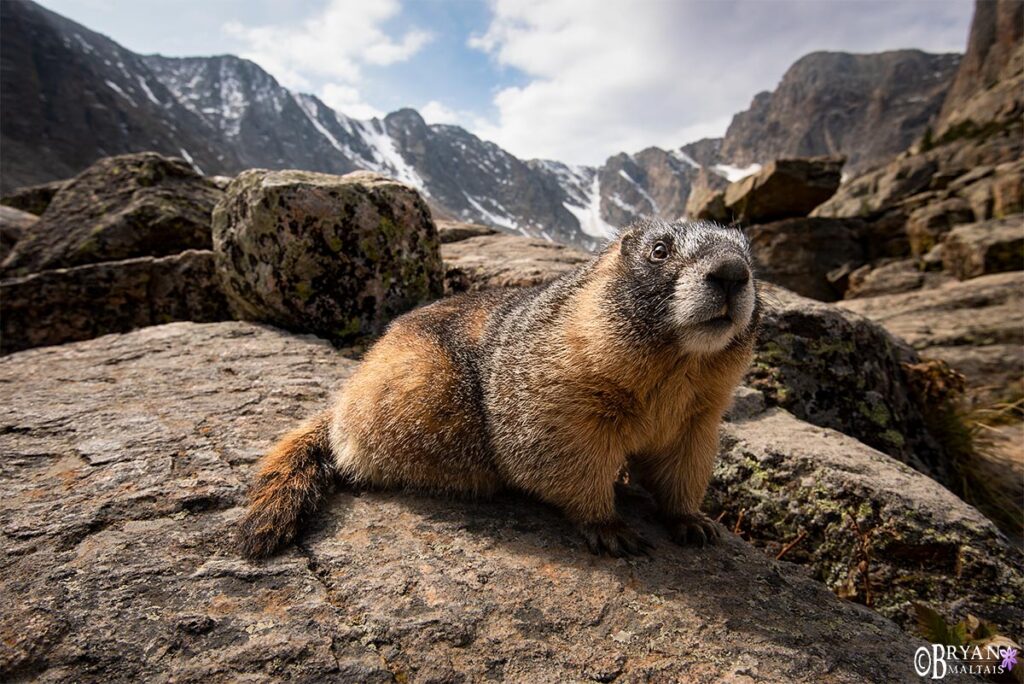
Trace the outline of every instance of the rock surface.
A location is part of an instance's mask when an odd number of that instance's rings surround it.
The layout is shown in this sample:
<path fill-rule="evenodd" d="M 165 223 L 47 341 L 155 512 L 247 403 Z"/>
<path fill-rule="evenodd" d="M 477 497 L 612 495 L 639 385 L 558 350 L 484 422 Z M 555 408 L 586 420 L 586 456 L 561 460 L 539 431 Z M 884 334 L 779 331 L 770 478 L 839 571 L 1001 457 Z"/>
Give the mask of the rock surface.
<path fill-rule="evenodd" d="M 730 185 L 725 189 L 724 202 L 727 211 L 734 219 L 744 224 L 759 223 L 794 217 L 803 217 L 834 195 L 839 185 L 844 158 L 821 157 L 806 159 L 779 159 L 769 163 L 756 173 Z"/>
<path fill-rule="evenodd" d="M 102 159 L 71 180 L 55 196 L 37 223 L 29 229 L 3 263 L 4 276 L 23 275 L 44 270 L 145 256 L 163 256 L 189 249 L 210 249 L 210 214 L 221 193 L 182 160 L 166 158 L 151 152 Z"/>
<path fill-rule="evenodd" d="M 723 430 L 723 448 L 706 508 L 713 516 L 724 513 L 723 521 L 774 556 L 796 539 L 783 558 L 811 566 L 814 575 L 839 595 L 868 605 L 909 629 L 916 623 L 912 603 L 923 601 L 944 615 L 963 618 L 970 613 L 1014 631 L 1024 622 L 1024 553 L 1008 541 L 986 517 L 931 479 L 841 433 L 803 423 L 778 408 L 749 420 L 727 424 Z"/>
<path fill-rule="evenodd" d="M 870 318 L 907 342 L 925 356 L 944 360 L 966 376 L 975 396 L 983 400 L 1007 399 L 1014 400 L 1024 395 L 1024 271 L 983 276 L 962 282 L 953 282 L 933 289 L 839 302 L 839 306 Z"/>
<path fill-rule="evenodd" d="M 17 242 L 31 226 L 37 222 L 38 217 L 34 214 L 7 206 L 0 205 L 0 262 L 6 257 Z"/>
<path fill-rule="evenodd" d="M 332 340 L 345 340 L 380 333 L 393 317 L 443 294 L 443 274 L 436 229 L 426 204 L 416 191 L 394 180 L 362 171 L 343 176 L 297 171 L 248 170 L 234 179 L 213 214 L 214 247 L 223 289 L 237 318 L 267 322 L 292 330 L 313 333 Z"/>
<path fill-rule="evenodd" d="M 1024 110 L 1024 4 L 1018 0 L 977 0 L 966 52 L 950 87 L 937 121 L 936 132 L 939 137 L 968 122 L 976 127 L 996 120 L 1020 117 Z"/>
<path fill-rule="evenodd" d="M 944 269 L 959 279 L 964 280 L 986 274 L 1024 270 L 1024 215 L 1019 214 L 1008 218 L 959 226 L 952 230 L 943 241 L 942 258 Z"/>
<path fill-rule="evenodd" d="M 913 291 L 927 287 L 936 287 L 953 279 L 946 274 L 931 272 L 923 269 L 921 263 L 913 259 L 899 259 L 881 263 L 876 266 L 866 265 L 850 273 L 847 289 L 844 294 L 844 298 L 849 299 L 869 297 Z"/>
<path fill-rule="evenodd" d="M 0 384 L 9 395 L 1 404 L 0 588 L 18 599 L 0 614 L 0 678 L 37 680 L 240 679 L 273 678 L 427 682 L 493 679 L 544 681 L 739 681 L 848 682 L 913 680 L 913 653 L 922 643 L 870 611 L 839 599 L 800 572 L 729 536 L 721 546 L 703 551 L 676 547 L 647 518 L 651 511 L 639 503 L 628 514 L 657 545 L 653 558 L 626 562 L 592 557 L 556 513 L 529 501 L 507 496 L 490 503 L 459 503 L 395 493 L 337 494 L 300 545 L 260 565 L 240 560 L 229 544 L 253 464 L 275 435 L 321 406 L 354 365 L 325 343 L 245 322 L 178 323 L 66 346 L 26 351 L 0 360 Z M 903 468 L 905 483 L 916 476 Z"/>
<path fill-rule="evenodd" d="M 712 220 L 723 223 L 730 222 L 731 218 L 725 207 L 725 189 L 728 184 L 720 177 L 715 174 L 702 170 L 695 181 L 687 201 L 685 212 L 686 216 L 691 219 L 697 219 Z"/>
<path fill-rule="evenodd" d="M 46 183 L 18 188 L 0 199 L 0 205 L 6 206 L 33 214 L 37 216 L 42 215 L 56 194 L 68 183 L 65 179 Z"/>
<path fill-rule="evenodd" d="M 843 297 L 845 286 L 836 276 L 837 271 L 849 272 L 864 263 L 867 251 L 860 240 L 864 222 L 855 219 L 794 218 L 750 227 L 747 231 L 759 278 L 780 285 L 801 295 L 822 301 L 833 301 Z"/>
<path fill-rule="evenodd" d="M 532 286 L 547 282 L 589 260 L 592 256 L 582 251 L 541 240 L 497 234 L 485 236 L 472 237 L 452 243 L 442 244 L 441 253 L 445 266 L 445 282 L 446 294 L 512 286 Z"/>
<path fill-rule="evenodd" d="M 799 418 L 819 426 L 839 430 L 947 484 L 952 474 L 945 450 L 927 428 L 926 416 L 932 409 L 916 394 L 903 364 L 919 362 L 917 354 L 878 324 L 840 308 L 803 298 L 779 288 L 769 288 L 766 294 L 766 306 L 754 361 L 746 381 L 750 386 L 763 392 L 769 405 L 785 408 Z"/>
<path fill-rule="evenodd" d="M 0 281 L 0 299 L 3 303 L 3 315 L 1 319 L 0 352 L 5 354 L 32 347 L 58 344 L 180 320 L 205 322 L 231 319 L 225 297 L 221 294 L 213 252 L 192 250 L 166 257 L 145 257 L 45 271 L 28 276 Z"/>
<path fill-rule="evenodd" d="M 968 201 L 959 197 L 951 197 L 939 201 L 927 203 L 910 212 L 906 222 L 906 231 L 912 254 L 916 256 L 922 256 L 944 240 L 947 233 L 956 225 L 974 222 L 975 215 Z"/>
<path fill-rule="evenodd" d="M 460 241 L 468 238 L 498 234 L 498 230 L 482 225 L 446 220 L 439 220 L 435 218 L 435 224 L 437 228 L 439 240 L 442 244 L 446 244 Z"/>

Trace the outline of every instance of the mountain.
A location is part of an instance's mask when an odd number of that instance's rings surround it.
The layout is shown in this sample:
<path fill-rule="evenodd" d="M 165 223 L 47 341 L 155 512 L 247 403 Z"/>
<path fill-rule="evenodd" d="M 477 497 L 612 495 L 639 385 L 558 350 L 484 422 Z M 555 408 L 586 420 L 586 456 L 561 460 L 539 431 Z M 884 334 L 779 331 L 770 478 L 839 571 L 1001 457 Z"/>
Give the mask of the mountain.
<path fill-rule="evenodd" d="M 967 49 L 959 69 L 953 81 L 936 123 L 935 137 L 940 138 L 957 127 L 990 125 L 1013 121 L 1019 122 L 1024 109 L 1024 3 L 1019 0 L 997 0 L 976 3 Z"/>
<path fill-rule="evenodd" d="M 591 249 L 639 214 L 681 217 L 694 182 L 719 186 L 776 157 L 844 153 L 856 164 L 903 150 L 895 139 L 918 137 L 939 105 L 932 102 L 933 93 L 946 90 L 957 57 L 908 51 L 870 55 L 815 53 L 794 64 L 774 94 L 758 94 L 750 111 L 738 114 L 724 139 L 705 139 L 671 150 L 652 147 L 633 154 L 617 153 L 598 168 L 545 160 L 523 160 L 455 125 L 428 125 L 414 109 L 401 109 L 381 119 L 356 120 L 330 108 L 315 96 L 291 92 L 253 62 L 230 55 L 180 58 L 137 55 L 107 38 L 26 0 L 5 0 L 0 3 L 0 87 L 5 107 L 0 126 L 0 190 L 72 176 L 101 156 L 148 150 L 182 157 L 208 175 L 233 175 L 246 168 L 294 168 L 341 173 L 363 168 L 392 176 L 419 189 L 437 216 L 492 225 L 500 229 Z"/>
<path fill-rule="evenodd" d="M 103 36 L 29 2 L 0 1 L 0 92 L 3 102 L 3 114 L 0 124 L 3 152 L 0 156 L 0 185 L 4 189 L 72 176 L 100 157 L 148 149 L 183 156 L 183 148 L 200 165 L 209 169 L 238 167 L 238 161 L 230 151 L 217 148 L 205 123 L 182 105 L 145 64 L 142 58 Z"/>
<path fill-rule="evenodd" d="M 775 91 L 758 93 L 754 98 L 749 109 L 734 116 L 722 142 L 720 156 L 734 165 L 743 166 L 787 156 L 843 155 L 847 157 L 846 172 L 856 172 L 888 161 L 918 139 L 939 111 L 961 58 L 959 54 L 930 54 L 915 50 L 899 50 L 872 54 L 855 54 L 832 52 L 815 52 L 802 57 L 788 69 Z"/>

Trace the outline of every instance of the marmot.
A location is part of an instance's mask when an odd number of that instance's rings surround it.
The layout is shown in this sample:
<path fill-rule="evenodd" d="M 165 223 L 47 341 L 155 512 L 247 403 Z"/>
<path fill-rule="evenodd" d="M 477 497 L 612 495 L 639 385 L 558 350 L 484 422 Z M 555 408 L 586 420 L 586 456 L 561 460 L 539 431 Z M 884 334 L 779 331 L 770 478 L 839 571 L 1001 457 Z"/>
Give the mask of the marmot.
<path fill-rule="evenodd" d="M 715 541 L 719 529 L 699 511 L 717 453 L 719 421 L 751 359 L 760 310 L 758 287 L 752 275 L 748 243 L 740 230 L 709 223 L 642 219 L 626 229 L 589 262 L 550 283 L 529 289 L 484 291 L 441 300 L 398 317 L 368 352 L 330 409 L 285 436 L 263 460 L 241 529 L 241 551 L 249 557 L 265 556 L 295 537 L 302 519 L 317 508 L 337 475 L 357 486 L 416 489 L 445 494 L 487 496 L 504 487 L 526 492 L 560 508 L 580 529 L 591 551 L 616 556 L 646 552 L 650 544 L 623 523 L 616 510 L 615 484 L 623 467 L 653 495 L 673 538 L 680 543 Z"/>

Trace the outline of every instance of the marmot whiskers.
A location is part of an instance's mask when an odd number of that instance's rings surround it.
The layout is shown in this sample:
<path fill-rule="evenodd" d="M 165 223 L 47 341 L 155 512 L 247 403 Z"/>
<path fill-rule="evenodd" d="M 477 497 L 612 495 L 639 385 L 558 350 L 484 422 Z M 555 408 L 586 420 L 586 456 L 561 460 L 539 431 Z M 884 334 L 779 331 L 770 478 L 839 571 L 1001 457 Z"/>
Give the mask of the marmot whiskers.
<path fill-rule="evenodd" d="M 673 222 L 644 218 L 626 229 L 590 262 L 548 284 L 530 289 L 487 291 L 441 300 L 397 318 L 364 358 L 330 409 L 287 435 L 263 460 L 241 531 L 242 552 L 251 557 L 265 556 L 295 537 L 302 519 L 317 508 L 337 474 L 355 485 L 423 490 L 447 494 L 486 496 L 502 488 L 521 490 L 557 506 L 578 526 L 592 551 L 618 555 L 643 553 L 650 544 L 624 524 L 616 510 L 615 483 L 623 467 L 654 496 L 672 537 L 680 543 L 714 541 L 719 529 L 699 512 L 717 452 L 719 422 L 750 360 L 759 318 L 759 294 L 751 272 L 748 245 L 741 231 L 707 222 Z"/>

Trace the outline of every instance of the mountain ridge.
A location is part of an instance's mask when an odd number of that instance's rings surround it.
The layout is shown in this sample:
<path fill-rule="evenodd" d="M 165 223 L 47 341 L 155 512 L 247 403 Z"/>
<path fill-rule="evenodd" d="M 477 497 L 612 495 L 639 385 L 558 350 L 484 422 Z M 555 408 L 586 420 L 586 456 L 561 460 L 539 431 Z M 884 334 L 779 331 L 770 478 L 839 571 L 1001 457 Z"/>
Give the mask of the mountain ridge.
<path fill-rule="evenodd" d="M 698 179 L 719 186 L 757 168 L 768 156 L 835 153 L 833 144 L 800 145 L 778 134 L 779 123 L 756 107 L 766 98 L 758 93 L 750 110 L 738 113 L 724 139 L 704 139 L 669 150 L 656 147 L 610 156 L 602 166 L 574 165 L 552 160 L 524 160 L 456 125 L 426 123 L 416 110 L 404 107 L 381 118 L 358 120 L 334 110 L 314 95 L 289 91 L 254 61 L 228 54 L 205 57 L 172 57 L 136 54 L 108 38 L 27 0 L 2 3 L 3 87 L 6 102 L 16 102 L 0 123 L 6 153 L 0 161 L 0 187 L 5 193 L 15 187 L 72 176 L 103 155 L 149 150 L 179 156 L 209 175 L 233 175 L 247 168 L 298 168 L 340 174 L 363 168 L 392 176 L 420 190 L 438 217 L 488 224 L 502 230 L 593 249 L 618 228 L 645 213 L 673 219 L 683 215 L 689 194 Z M 811 119 L 827 120 L 838 103 L 826 99 Z M 918 135 L 927 123 L 915 110 L 906 135 Z M 773 147 L 744 142 L 747 138 L 777 140 Z M 885 62 L 886 52 L 872 57 Z M 894 156 L 901 149 L 882 150 Z"/>

